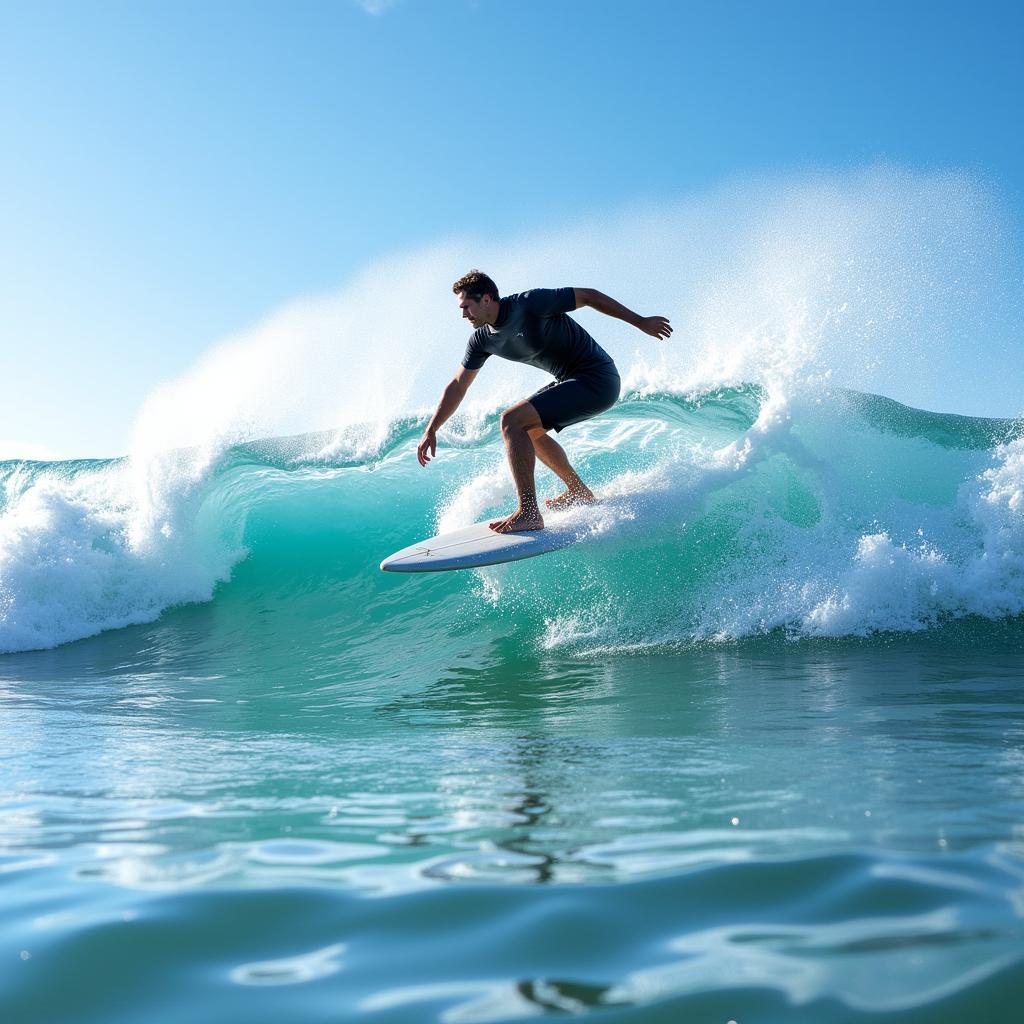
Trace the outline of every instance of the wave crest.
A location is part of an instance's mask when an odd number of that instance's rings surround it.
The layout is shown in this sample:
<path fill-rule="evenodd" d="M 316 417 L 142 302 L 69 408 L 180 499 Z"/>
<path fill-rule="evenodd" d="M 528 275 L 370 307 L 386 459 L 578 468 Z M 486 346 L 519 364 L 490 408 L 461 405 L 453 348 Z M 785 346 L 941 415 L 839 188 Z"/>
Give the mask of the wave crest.
<path fill-rule="evenodd" d="M 1008 618 L 1024 614 L 1024 438 L 1019 422 L 924 413 L 873 395 L 836 391 L 787 397 L 751 385 L 681 395 L 633 390 L 609 414 L 575 428 L 570 453 L 605 498 L 600 506 L 579 514 L 590 540 L 566 552 L 477 573 L 451 574 L 429 583 L 450 631 L 470 618 L 490 629 L 516 628 L 521 642 L 560 651 L 626 650 L 742 638 L 781 630 L 792 636 L 853 636 L 927 628 L 952 617 Z M 250 592 L 285 606 L 298 592 L 321 602 L 323 616 L 347 614 L 335 597 L 339 579 L 358 582 L 361 629 L 399 630 L 422 605 L 423 580 L 385 581 L 375 567 L 388 551 L 439 527 L 451 529 L 500 510 L 512 497 L 495 411 L 459 425 L 428 472 L 417 466 L 412 450 L 423 418 L 398 419 L 361 454 L 356 431 L 349 446 L 338 447 L 338 434 L 306 435 L 239 444 L 205 461 L 188 452 L 166 453 L 142 466 L 128 461 L 2 465 L 5 501 L 0 518 L 0 651 L 48 647 L 124 625 L 151 621 L 176 604 L 217 600 L 223 584 L 244 617 Z"/>

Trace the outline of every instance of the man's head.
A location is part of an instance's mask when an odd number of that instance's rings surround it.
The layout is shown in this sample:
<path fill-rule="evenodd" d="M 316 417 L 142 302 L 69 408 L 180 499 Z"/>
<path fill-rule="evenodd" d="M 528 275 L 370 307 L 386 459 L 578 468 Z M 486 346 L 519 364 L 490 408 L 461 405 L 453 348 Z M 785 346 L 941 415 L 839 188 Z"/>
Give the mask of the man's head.
<path fill-rule="evenodd" d="M 468 320 L 475 329 L 484 324 L 493 324 L 497 318 L 499 307 L 499 295 L 497 287 L 490 277 L 478 270 L 472 270 L 453 284 L 453 292 L 458 296 L 463 318 Z"/>

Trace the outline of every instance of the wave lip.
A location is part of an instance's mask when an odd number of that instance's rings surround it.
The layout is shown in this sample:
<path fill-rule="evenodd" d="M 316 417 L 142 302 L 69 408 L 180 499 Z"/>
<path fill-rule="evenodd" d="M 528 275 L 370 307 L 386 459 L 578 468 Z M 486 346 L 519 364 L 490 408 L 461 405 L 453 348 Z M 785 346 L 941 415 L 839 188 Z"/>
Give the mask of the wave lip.
<path fill-rule="evenodd" d="M 6 495 L 0 516 L 0 653 L 45 649 L 102 632 L 156 620 L 170 606 L 211 599 L 217 582 L 228 578 L 231 566 L 242 556 L 231 516 L 211 514 L 208 502 L 225 480 L 200 480 L 192 486 L 169 486 L 161 509 L 154 508 L 152 487 L 141 496 L 134 468 L 126 459 L 106 462 L 60 463 L 27 468 L 16 464 L 5 477 Z"/>

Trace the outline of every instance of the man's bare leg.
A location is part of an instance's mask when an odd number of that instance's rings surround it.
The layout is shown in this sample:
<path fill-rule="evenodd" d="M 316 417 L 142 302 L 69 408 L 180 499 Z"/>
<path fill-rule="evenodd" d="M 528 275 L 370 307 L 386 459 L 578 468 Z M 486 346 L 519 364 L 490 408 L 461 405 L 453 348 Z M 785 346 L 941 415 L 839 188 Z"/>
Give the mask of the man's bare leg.
<path fill-rule="evenodd" d="M 544 525 L 537 501 L 534 478 L 535 462 L 535 451 L 529 431 L 543 427 L 535 408 L 527 401 L 523 401 L 503 412 L 500 421 L 510 467 L 519 500 L 519 508 L 512 515 L 490 523 L 490 529 L 500 533 L 542 529 Z"/>
<path fill-rule="evenodd" d="M 562 446 L 548 435 L 543 427 L 528 431 L 537 457 L 566 484 L 566 490 L 556 497 L 545 500 L 545 505 L 553 511 L 579 504 L 591 504 L 596 500 L 592 492 L 582 480 L 571 465 Z"/>

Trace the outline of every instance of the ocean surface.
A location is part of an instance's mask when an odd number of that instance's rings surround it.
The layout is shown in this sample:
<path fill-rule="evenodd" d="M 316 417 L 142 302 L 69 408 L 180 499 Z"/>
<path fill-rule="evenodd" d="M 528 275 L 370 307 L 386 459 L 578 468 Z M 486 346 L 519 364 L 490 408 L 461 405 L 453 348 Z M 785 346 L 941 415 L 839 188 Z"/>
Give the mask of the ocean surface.
<path fill-rule="evenodd" d="M 210 349 L 184 374 L 142 397 L 125 458 L 0 464 L 0 1024 L 467 1024 L 553 1017 L 675 1024 L 985 1024 L 1019 1019 L 1024 998 L 1024 454 L 1021 245 L 997 192 L 960 173 L 919 174 L 884 167 L 748 183 L 509 239 L 457 238 L 374 262 L 337 292 L 298 299 Z M 547 382 L 539 371 L 492 359 L 439 437 L 438 459 L 420 468 L 414 446 L 465 342 L 449 282 L 478 265 L 508 291 L 581 282 L 674 323 L 665 344 L 585 309 L 575 314 L 620 365 L 625 389 L 614 409 L 559 436 L 601 503 L 558 517 L 579 543 L 545 556 L 487 570 L 412 576 L 380 573 L 380 559 L 418 539 L 511 510 L 514 499 L 497 422 L 501 409 Z M 541 496 L 561 489 L 542 468 Z"/>
<path fill-rule="evenodd" d="M 741 382 L 684 390 L 630 384 L 613 411 L 562 436 L 602 503 L 563 515 L 581 539 L 570 549 L 496 569 L 406 577 L 380 573 L 379 560 L 413 540 L 511 507 L 496 405 L 453 422 L 427 470 L 414 459 L 424 411 L 389 417 L 384 431 L 260 438 L 123 459 L 0 464 L 0 1019 L 6 1024 L 128 1024 L 170 1022 L 494 1022 L 570 1015 L 607 1022 L 948 1022 L 1017 1020 L 1024 995 L 1024 439 L 1021 421 L 928 413 L 863 390 Z M 542 495 L 559 489 L 542 471 Z"/>

